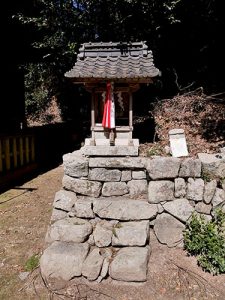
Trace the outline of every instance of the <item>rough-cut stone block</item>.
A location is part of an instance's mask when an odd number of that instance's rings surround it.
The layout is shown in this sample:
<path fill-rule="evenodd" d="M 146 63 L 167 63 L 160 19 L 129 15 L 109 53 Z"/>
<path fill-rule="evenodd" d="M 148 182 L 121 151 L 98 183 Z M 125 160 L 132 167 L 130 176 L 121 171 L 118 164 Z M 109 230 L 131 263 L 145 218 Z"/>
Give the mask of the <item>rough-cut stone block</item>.
<path fill-rule="evenodd" d="M 64 175 L 62 182 L 64 188 L 71 191 L 78 193 L 82 195 L 90 196 L 94 197 L 98 197 L 100 194 L 102 185 L 100 182 L 85 180 L 73 178 L 66 175 Z"/>
<path fill-rule="evenodd" d="M 63 219 L 67 217 L 67 212 L 62 210 L 53 208 L 51 219 L 51 223 L 52 223 L 58 220 Z"/>
<path fill-rule="evenodd" d="M 80 244 L 60 242 L 55 242 L 47 248 L 44 252 L 40 260 L 40 264 L 41 272 L 43 277 L 48 279 L 52 278 L 67 281 L 76 276 L 81 276 L 82 266 L 85 259 L 88 253 L 89 249 L 89 245 L 86 243 Z"/>
<path fill-rule="evenodd" d="M 90 169 L 89 172 L 88 178 L 89 180 L 100 181 L 110 181 L 108 182 L 120 181 L 121 175 L 121 171 L 116 169 L 111 170 L 103 168 L 92 168 L 94 169 Z"/>
<path fill-rule="evenodd" d="M 143 195 L 147 195 L 148 188 L 147 184 L 147 180 L 132 180 L 128 182 L 127 185 L 129 192 L 130 195 L 133 199 L 133 197 L 137 197 Z"/>
<path fill-rule="evenodd" d="M 203 200 L 204 188 L 204 181 L 200 178 L 196 179 L 190 178 L 188 178 L 187 191 L 187 198 L 191 200 L 197 201 L 201 201 Z"/>
<path fill-rule="evenodd" d="M 157 213 L 157 205 L 147 203 L 147 202 L 139 200 L 131 200 L 127 199 L 125 200 L 95 199 L 93 202 L 93 209 L 94 211 L 99 217 L 108 219 L 125 220 L 136 220 L 151 219 L 155 217 Z"/>
<path fill-rule="evenodd" d="M 179 158 L 161 157 L 157 157 L 159 158 L 154 158 L 150 160 L 147 160 L 146 167 L 147 170 L 151 179 L 155 180 L 158 179 L 168 179 L 173 178 L 171 179 L 178 177 L 178 174 L 180 166 L 180 160 Z"/>
<path fill-rule="evenodd" d="M 217 185 L 217 181 L 215 180 L 211 180 L 213 181 L 208 182 L 205 184 L 204 197 L 204 202 L 208 204 L 211 202 L 216 190 Z"/>
<path fill-rule="evenodd" d="M 121 181 L 130 181 L 131 179 L 131 170 L 123 170 L 122 173 L 121 177 Z"/>
<path fill-rule="evenodd" d="M 167 202 L 163 202 L 158 204 L 157 205 L 158 212 L 159 214 L 162 213 L 164 211 L 164 207 L 163 207 L 162 203 L 166 203 Z"/>
<path fill-rule="evenodd" d="M 192 207 L 187 199 L 183 199 L 182 198 L 172 201 L 168 202 L 163 205 L 165 211 L 172 215 L 178 219 L 183 222 L 186 222 L 189 218 L 194 210 L 194 208 Z"/>
<path fill-rule="evenodd" d="M 170 247 L 174 247 L 176 246 L 183 241 L 183 230 L 185 229 L 185 225 L 169 214 L 165 213 L 161 213 L 163 214 L 158 215 L 155 221 L 154 227 L 154 231 L 160 243 L 165 244 L 166 244 Z"/>
<path fill-rule="evenodd" d="M 225 192 L 225 178 L 223 178 L 222 181 L 222 187 Z"/>
<path fill-rule="evenodd" d="M 101 271 L 102 266 L 104 259 L 104 257 L 100 255 L 100 250 L 97 248 L 96 248 L 92 250 L 86 258 L 83 264 L 82 269 L 82 275 L 86 277 L 87 277 L 87 279 L 92 281 L 96 279 L 99 275 Z"/>
<path fill-rule="evenodd" d="M 149 254 L 149 248 L 147 247 L 128 247 L 119 250 L 111 264 L 110 263 L 109 273 L 112 278 L 116 280 L 126 281 L 131 282 L 131 281 L 138 282 L 146 281 L 147 273 L 147 269 Z"/>
<path fill-rule="evenodd" d="M 55 195 L 54 201 L 53 203 L 53 207 L 59 209 L 69 212 L 71 210 L 77 199 L 76 194 L 73 192 L 68 191 L 64 190 L 59 190 Z"/>
<path fill-rule="evenodd" d="M 111 244 L 112 236 L 112 224 L 111 224 L 108 222 L 103 220 L 98 223 L 97 223 L 93 233 L 94 239 L 96 246 L 101 247 L 106 247 L 110 245 Z"/>
<path fill-rule="evenodd" d="M 109 248 L 102 248 L 101 250 L 101 254 L 104 258 L 104 259 L 100 275 L 98 278 L 97 282 L 101 282 L 101 280 L 107 276 L 110 263 L 112 256 L 112 250 Z"/>
<path fill-rule="evenodd" d="M 202 163 L 202 167 L 203 173 L 205 173 L 208 175 L 214 176 L 218 177 L 223 178 L 225 177 L 225 154 L 223 153 L 214 154 L 202 153 L 198 153 L 198 157 L 201 161 Z"/>
<path fill-rule="evenodd" d="M 89 167 L 91 168 L 95 167 L 110 168 L 122 168 L 120 169 L 127 168 L 138 168 L 142 169 L 144 168 L 144 164 L 142 158 L 140 157 L 109 157 L 107 158 L 103 157 L 99 158 L 95 157 L 97 158 L 90 158 L 89 163 Z"/>
<path fill-rule="evenodd" d="M 201 162 L 199 159 L 187 158 L 188 159 L 184 159 L 181 163 L 180 171 L 179 172 L 179 176 L 182 177 L 187 177 L 185 178 L 192 177 L 194 178 L 201 177 Z"/>
<path fill-rule="evenodd" d="M 51 225 L 47 238 L 47 242 L 58 241 L 70 242 L 81 243 L 85 241 L 92 232 L 92 225 L 87 221 L 82 219 L 74 218 L 67 218 L 55 222 L 55 223 Z"/>
<path fill-rule="evenodd" d="M 149 221 L 140 221 L 138 222 L 121 222 L 116 225 L 113 230 L 113 232 L 112 245 L 117 246 L 143 246 L 145 245 L 149 235 Z"/>
<path fill-rule="evenodd" d="M 211 213 L 212 205 L 208 204 L 208 205 L 202 202 L 198 202 L 195 206 L 195 211 L 200 212 L 198 213 L 209 215 Z"/>
<path fill-rule="evenodd" d="M 212 216 L 210 215 L 204 214 L 197 212 L 196 213 L 199 217 L 203 217 L 205 221 L 207 221 L 208 222 L 212 220 Z"/>
<path fill-rule="evenodd" d="M 146 179 L 146 172 L 144 171 L 132 171 L 132 178 L 136 180 Z"/>
<path fill-rule="evenodd" d="M 113 146 L 105 145 L 98 145 L 94 146 L 85 146 L 81 148 L 81 150 L 84 155 L 91 156 L 138 156 L 138 146 L 134 145 L 135 146 L 118 145 L 111 147 Z"/>
<path fill-rule="evenodd" d="M 81 218 L 94 218 L 94 214 L 92 208 L 92 200 L 88 199 L 78 199 L 75 204 L 74 206 L 74 210 L 73 210 L 76 217 Z"/>
<path fill-rule="evenodd" d="M 182 178 L 175 178 L 174 185 L 175 183 L 175 190 L 174 194 L 176 198 L 182 198 L 186 196 L 186 184 L 184 179 Z"/>
<path fill-rule="evenodd" d="M 103 196 L 120 196 L 124 195 L 128 193 L 128 188 L 126 183 L 124 182 L 107 182 L 103 184 L 102 193 Z"/>
<path fill-rule="evenodd" d="M 162 180 L 160 181 L 151 181 L 149 182 L 148 193 L 148 198 L 150 203 L 157 203 L 165 201 L 170 201 L 174 199 L 174 183 L 171 181 L 166 180 Z"/>
<path fill-rule="evenodd" d="M 213 207 L 216 207 L 220 205 L 224 202 L 225 202 L 225 191 L 223 189 L 217 188 L 216 189 L 214 196 L 212 200 L 212 203 Z"/>
<path fill-rule="evenodd" d="M 63 161 L 64 173 L 69 176 L 74 177 L 84 177 L 88 175 L 88 158 L 82 156 L 81 152 L 80 151 L 77 151 L 63 155 Z"/>

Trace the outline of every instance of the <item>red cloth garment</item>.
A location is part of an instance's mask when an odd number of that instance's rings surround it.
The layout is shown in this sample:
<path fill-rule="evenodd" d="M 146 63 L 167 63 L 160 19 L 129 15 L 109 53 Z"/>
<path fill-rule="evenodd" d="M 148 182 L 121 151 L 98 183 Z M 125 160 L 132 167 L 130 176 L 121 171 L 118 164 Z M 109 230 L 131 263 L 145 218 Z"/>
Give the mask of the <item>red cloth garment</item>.
<path fill-rule="evenodd" d="M 105 128 L 111 129 L 115 128 L 115 105 L 113 91 L 113 86 L 109 81 L 107 84 L 106 93 L 106 97 L 104 106 L 104 110 L 102 122 L 102 126 Z"/>

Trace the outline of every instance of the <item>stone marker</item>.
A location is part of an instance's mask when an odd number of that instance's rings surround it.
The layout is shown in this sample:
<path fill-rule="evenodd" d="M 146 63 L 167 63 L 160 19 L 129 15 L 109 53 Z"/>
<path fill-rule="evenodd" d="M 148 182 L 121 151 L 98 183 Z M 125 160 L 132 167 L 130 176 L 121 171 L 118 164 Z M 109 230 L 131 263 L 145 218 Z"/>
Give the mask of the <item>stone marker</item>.
<path fill-rule="evenodd" d="M 169 131 L 169 135 L 170 145 L 171 152 L 173 157 L 179 157 L 188 156 L 188 153 L 186 141 L 184 131 L 183 129 L 173 129 Z"/>

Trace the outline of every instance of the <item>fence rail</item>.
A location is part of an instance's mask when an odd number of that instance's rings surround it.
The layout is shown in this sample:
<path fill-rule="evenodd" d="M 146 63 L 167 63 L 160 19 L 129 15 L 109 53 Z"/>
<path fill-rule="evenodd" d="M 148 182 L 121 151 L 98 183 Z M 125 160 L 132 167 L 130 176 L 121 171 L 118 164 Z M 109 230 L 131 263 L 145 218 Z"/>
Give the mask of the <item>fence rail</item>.
<path fill-rule="evenodd" d="M 0 175 L 3 174 L 3 175 L 9 172 L 20 168 L 30 164 L 31 163 L 35 162 L 35 136 L 30 134 L 28 135 L 3 136 L 0 136 Z"/>

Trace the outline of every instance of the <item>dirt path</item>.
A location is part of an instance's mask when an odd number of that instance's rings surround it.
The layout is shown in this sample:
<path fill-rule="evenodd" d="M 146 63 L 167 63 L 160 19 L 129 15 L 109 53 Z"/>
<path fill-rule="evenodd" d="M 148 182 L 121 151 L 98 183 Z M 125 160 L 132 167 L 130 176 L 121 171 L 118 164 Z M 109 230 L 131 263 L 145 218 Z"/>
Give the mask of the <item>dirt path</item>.
<path fill-rule="evenodd" d="M 193 299 L 225 299 L 225 275 L 213 276 L 208 273 L 203 272 L 196 264 L 195 258 L 187 257 L 185 252 L 181 249 L 170 249 L 163 245 L 159 244 L 152 231 L 150 236 L 151 254 L 149 264 L 148 281 L 143 284 L 135 284 L 131 285 L 119 283 L 109 279 L 105 280 L 101 284 L 89 283 L 83 279 L 76 279 L 72 281 L 69 287 L 52 294 L 54 298 L 50 298 L 50 294 L 44 285 L 39 274 L 39 269 L 37 269 L 24 280 L 19 279 L 19 274 L 25 270 L 24 266 L 29 257 L 33 255 L 40 255 L 43 250 L 44 244 L 44 239 L 52 210 L 52 204 L 55 192 L 61 188 L 61 182 L 63 174 L 63 168 L 60 166 L 39 176 L 16 189 L 12 189 L 0 195 L 0 299 L 6 300 L 11 299 L 84 299 L 92 300 L 101 299 L 110 300 L 108 299 L 120 300 L 142 300 Z M 71 297 L 76 293 L 76 297 Z"/>
<path fill-rule="evenodd" d="M 46 232 L 48 223 L 50 219 L 52 208 L 52 204 L 55 192 L 60 189 L 63 172 L 62 166 L 61 166 L 43 174 L 15 189 L 12 189 L 0 195 L 0 299 L 26 299 L 17 292 L 23 286 L 24 282 L 19 279 L 18 274 L 23 271 L 26 261 L 33 255 L 41 253 L 43 246 L 44 237 Z"/>

